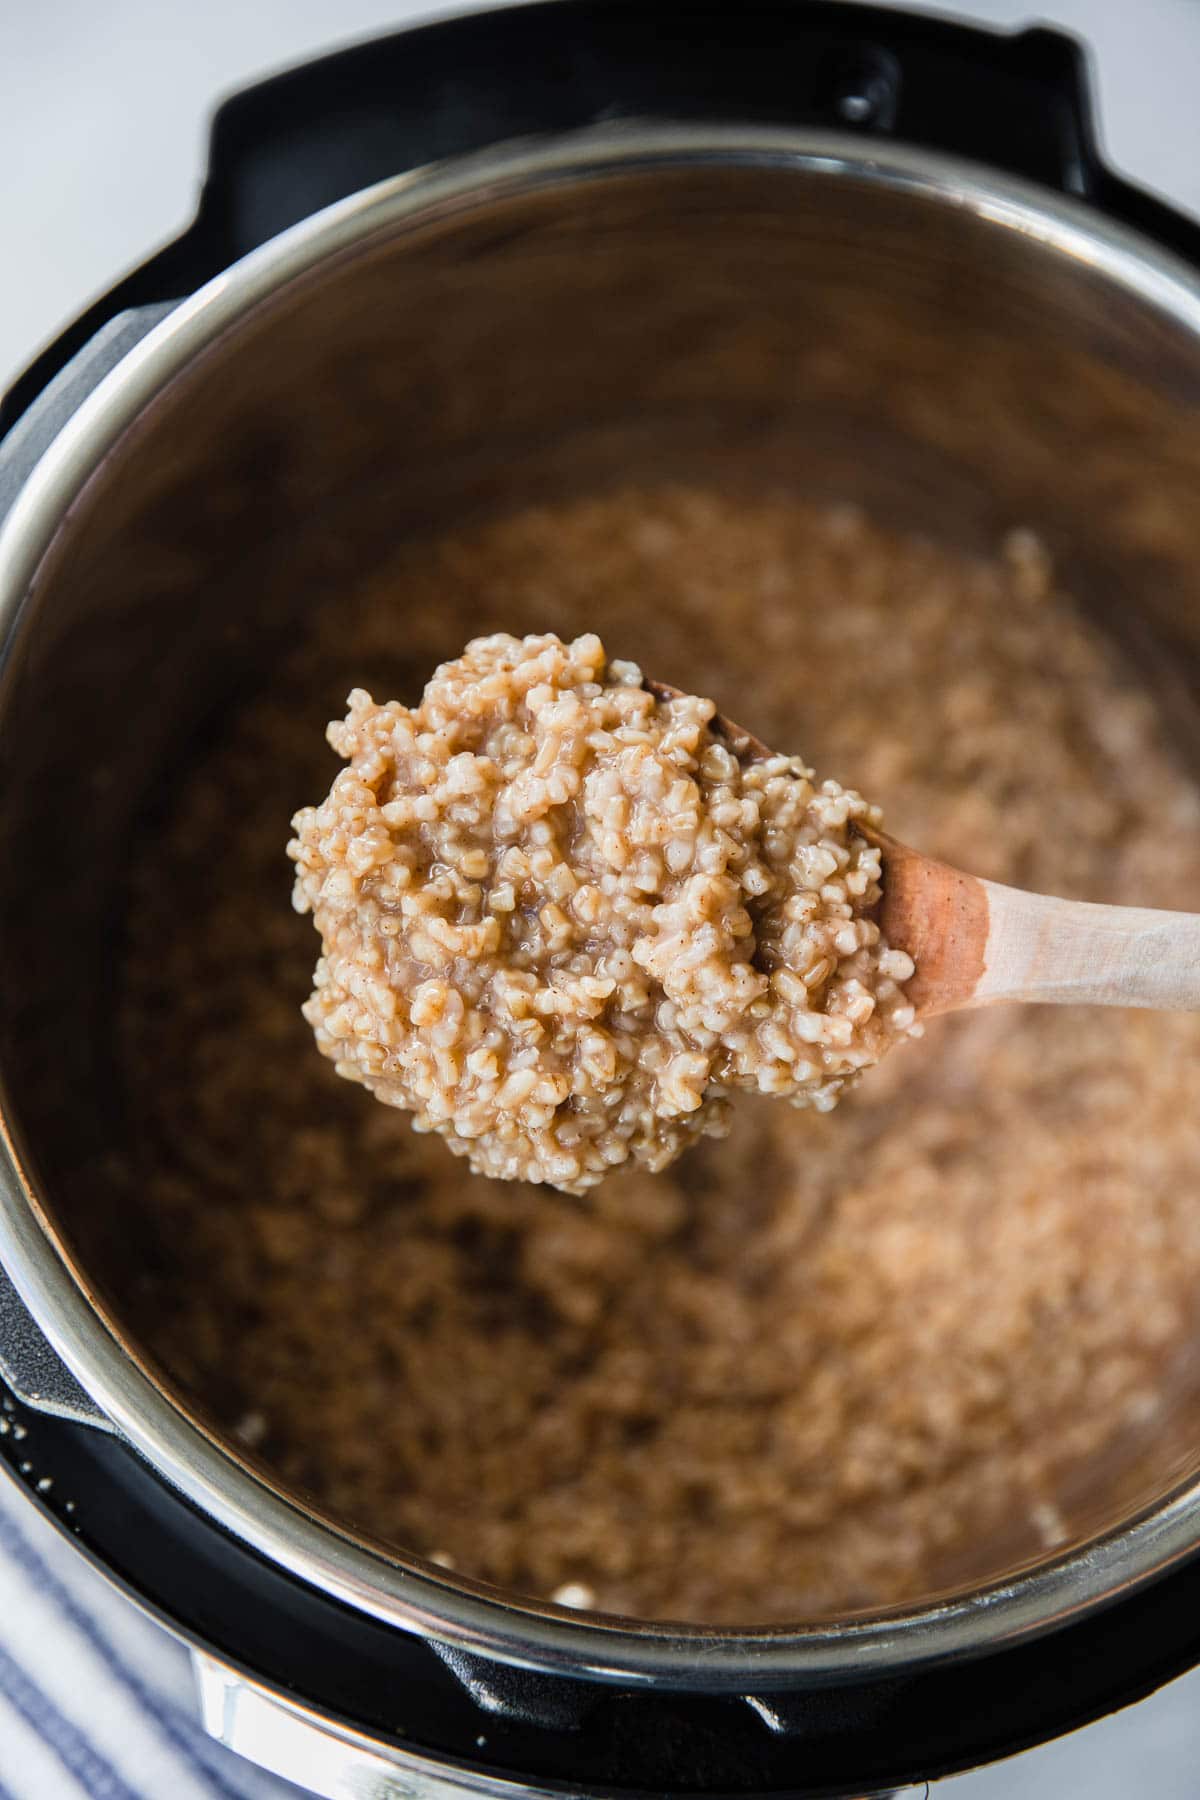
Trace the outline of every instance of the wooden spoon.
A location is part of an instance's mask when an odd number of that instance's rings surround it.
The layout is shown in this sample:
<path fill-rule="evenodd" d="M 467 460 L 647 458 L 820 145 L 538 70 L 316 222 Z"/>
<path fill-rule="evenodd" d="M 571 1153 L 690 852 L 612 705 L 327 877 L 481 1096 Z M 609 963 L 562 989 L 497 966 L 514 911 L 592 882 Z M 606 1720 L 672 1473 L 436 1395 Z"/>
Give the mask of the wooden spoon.
<path fill-rule="evenodd" d="M 904 991 L 921 1017 L 1003 1001 L 1050 1002 L 1200 1011 L 1200 915 L 1073 901 L 1027 892 L 977 878 L 909 847 L 889 835 L 860 826 L 855 829 L 882 852 L 882 895 L 875 916 L 888 945 L 909 952 L 917 969 Z M 718 713 L 709 726 L 741 760 L 758 760 L 773 753 L 762 741 Z M 681 697 L 681 690 L 647 678 L 643 685 L 661 701 Z"/>

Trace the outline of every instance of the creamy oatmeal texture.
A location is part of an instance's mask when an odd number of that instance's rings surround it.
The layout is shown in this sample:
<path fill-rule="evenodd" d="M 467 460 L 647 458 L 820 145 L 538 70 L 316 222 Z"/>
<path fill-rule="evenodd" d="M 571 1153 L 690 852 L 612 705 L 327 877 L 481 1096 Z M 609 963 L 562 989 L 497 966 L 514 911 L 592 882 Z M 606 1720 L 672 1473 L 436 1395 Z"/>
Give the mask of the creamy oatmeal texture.
<path fill-rule="evenodd" d="M 599 631 L 604 642 L 883 803 L 897 836 L 990 878 L 1077 898 L 1186 908 L 1194 904 L 1200 785 L 1165 737 L 1155 702 L 1025 539 L 979 558 L 794 498 L 660 486 L 531 508 L 402 548 L 356 592 L 338 571 L 328 605 L 255 697 L 237 702 L 191 765 L 168 770 L 161 817 L 137 849 L 119 1001 L 130 1150 L 112 1170 L 112 1301 L 180 1384 L 288 1482 L 371 1533 L 539 1596 L 582 1584 L 606 1610 L 715 1621 L 797 1620 L 910 1598 L 1038 1552 L 1100 1506 L 1165 1434 L 1196 1441 L 1200 1016 L 1041 1007 L 984 1009 L 930 1022 L 920 1049 L 885 1057 L 830 1116 L 739 1095 L 727 1138 L 704 1138 L 658 1175 L 632 1163 L 582 1196 L 474 1177 L 443 1141 L 335 1074 L 301 1015 L 317 948 L 311 921 L 290 911 L 283 840 L 297 800 L 327 792 L 339 767 L 322 734 L 355 683 L 415 705 L 432 668 L 479 634 Z"/>
<path fill-rule="evenodd" d="M 352 692 L 346 719 L 329 727 L 330 744 L 348 762 L 325 801 L 295 816 L 296 909 L 312 913 L 324 946 L 305 1015 L 336 1070 L 437 1133 L 481 1175 L 544 1182 L 578 1195 L 628 1159 L 660 1171 L 696 1138 L 728 1130 L 728 1095 L 742 1088 L 827 1112 L 854 1077 L 915 1025 L 900 985 L 914 972 L 910 957 L 883 944 L 869 911 L 879 898 L 880 854 L 855 827 L 880 822 L 878 810 L 784 755 L 742 763 L 711 729 L 714 703 L 691 696 L 655 699 L 635 663 L 609 662 L 599 637 L 481 637 L 432 676 L 416 709 Z"/>

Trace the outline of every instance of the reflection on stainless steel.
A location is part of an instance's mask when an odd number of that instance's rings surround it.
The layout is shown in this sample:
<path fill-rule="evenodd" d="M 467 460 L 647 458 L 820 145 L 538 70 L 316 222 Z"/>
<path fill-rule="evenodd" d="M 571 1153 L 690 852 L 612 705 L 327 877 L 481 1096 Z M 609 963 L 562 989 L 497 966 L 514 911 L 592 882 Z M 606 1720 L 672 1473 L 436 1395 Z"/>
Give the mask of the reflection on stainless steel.
<path fill-rule="evenodd" d="M 1195 732 L 1187 675 L 1200 645 L 1200 288 L 1171 259 L 1071 204 L 943 159 L 811 134 L 626 128 L 538 145 L 400 179 L 305 223 L 229 272 L 159 325 L 69 423 L 20 498 L 0 539 L 0 612 L 8 638 L 0 720 L 17 775 L 0 794 L 0 947 L 8 986 L 0 1040 L 11 1161 L 0 1188 L 0 1255 L 57 1352 L 125 1435 L 198 1506 L 279 1563 L 375 1616 L 528 1667 L 740 1693 L 792 1680 L 910 1666 L 1033 1632 L 1147 1579 L 1200 1545 L 1196 1410 L 1184 1397 L 1146 1464 L 1080 1498 L 1068 1547 L 1038 1565 L 998 1570 L 991 1586 L 897 1614 L 760 1634 L 585 1620 L 534 1602 L 502 1605 L 486 1591 L 352 1538 L 249 1469 L 171 1394 L 103 1301 L 104 1266 L 131 1248 L 92 1201 L 95 1169 L 122 1122 L 105 1035 L 112 912 L 124 846 L 154 774 L 272 654 L 301 607 L 331 602 L 400 530 L 516 499 L 646 475 L 717 475 L 727 486 L 790 483 L 969 543 L 1020 519 L 1042 530 L 1076 591 L 1093 595 L 1184 731 Z M 137 731 L 115 729 L 137 695 Z"/>
<path fill-rule="evenodd" d="M 465 1794 L 484 1794 L 499 1800 L 534 1800 L 561 1793 L 558 1788 L 486 1771 L 443 1763 L 342 1726 L 294 1698 L 267 1689 L 205 1652 L 191 1651 L 202 1723 L 210 1736 L 250 1762 L 328 1800 L 449 1800 Z M 889 1800 L 891 1790 L 861 1797 L 865 1800 Z M 488 1748 L 485 1733 L 476 1747 L 485 1761 Z"/>
<path fill-rule="evenodd" d="M 258 1686 L 206 1653 L 191 1652 L 203 1726 L 210 1736 L 252 1763 L 328 1800 L 446 1800 L 465 1794 L 486 1794 L 500 1800 L 535 1800 L 558 1790 L 489 1773 L 450 1766 L 337 1726 L 311 1708 Z"/>

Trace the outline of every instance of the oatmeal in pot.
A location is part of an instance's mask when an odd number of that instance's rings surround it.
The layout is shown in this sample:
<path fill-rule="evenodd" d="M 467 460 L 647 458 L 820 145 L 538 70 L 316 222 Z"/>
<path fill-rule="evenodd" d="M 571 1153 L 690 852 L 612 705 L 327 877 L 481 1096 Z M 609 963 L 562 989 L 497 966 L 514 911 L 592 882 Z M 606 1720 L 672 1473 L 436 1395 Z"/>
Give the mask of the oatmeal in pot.
<path fill-rule="evenodd" d="M 884 807 L 897 836 L 987 877 L 1069 897 L 1185 908 L 1194 904 L 1200 786 L 1166 740 L 1155 704 L 1024 536 L 982 558 L 783 496 L 658 486 L 531 508 L 403 548 L 356 590 L 343 585 L 250 701 L 239 702 L 189 766 L 166 771 L 161 814 L 136 847 L 119 1000 L 127 1147 L 111 1170 L 112 1302 L 178 1384 L 291 1487 L 365 1531 L 508 1588 L 547 1597 L 571 1583 L 611 1611 L 716 1622 L 797 1621 L 925 1596 L 1055 1546 L 1131 1481 L 1146 1447 L 1187 1422 L 1200 1288 L 1199 1016 L 1052 1008 L 984 1009 L 930 1022 L 921 1050 L 887 1056 L 829 1115 L 739 1093 L 725 1138 L 703 1137 L 659 1174 L 632 1158 L 582 1196 L 474 1175 L 441 1138 L 336 1074 L 300 1012 L 312 989 L 315 931 L 288 906 L 287 823 L 299 800 L 329 792 L 339 767 L 322 734 L 356 684 L 417 710 L 431 670 L 480 635 L 587 635 L 697 694 L 710 694 L 765 742 L 793 748 Z"/>
<path fill-rule="evenodd" d="M 660 1171 L 698 1137 L 727 1130 L 728 1095 L 741 1088 L 829 1111 L 842 1088 L 900 1037 L 919 1028 L 899 985 L 914 973 L 910 957 L 884 944 L 869 912 L 879 899 L 880 853 L 855 827 L 880 824 L 879 810 L 784 755 L 742 763 L 711 729 L 715 705 L 692 696 L 654 697 L 635 664 L 608 661 L 599 638 L 496 636 L 477 640 L 436 672 L 415 709 L 352 692 L 347 719 L 329 727 L 330 744 L 348 763 L 324 802 L 295 816 L 296 909 L 312 913 L 324 947 L 305 1014 L 335 1068 L 443 1137 L 481 1175 L 548 1183 L 578 1195 L 628 1159 Z"/>

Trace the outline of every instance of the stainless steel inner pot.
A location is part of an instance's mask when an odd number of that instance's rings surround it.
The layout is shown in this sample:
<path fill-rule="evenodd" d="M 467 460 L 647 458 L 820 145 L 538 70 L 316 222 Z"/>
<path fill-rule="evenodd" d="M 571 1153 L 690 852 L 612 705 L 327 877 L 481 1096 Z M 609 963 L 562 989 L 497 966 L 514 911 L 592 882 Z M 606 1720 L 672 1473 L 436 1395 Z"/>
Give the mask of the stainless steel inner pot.
<path fill-rule="evenodd" d="M 1178 1371 L 1161 1433 L 1137 1466 L 1097 1474 L 1070 1514 L 1071 1540 L 1053 1555 L 1012 1565 L 981 1547 L 981 1585 L 901 1612 L 763 1633 L 598 1620 L 508 1598 L 355 1538 L 252 1470 L 170 1391 L 105 1300 L 105 1270 L 138 1249 L 95 1204 L 94 1172 L 122 1125 L 109 1032 L 112 932 L 126 847 L 149 792 L 236 688 L 260 678 L 306 608 L 331 605 L 396 537 L 480 510 L 633 478 L 700 475 L 735 486 L 790 483 L 803 494 L 843 498 L 959 542 L 987 545 L 1014 522 L 1033 524 L 1154 685 L 1189 755 L 1200 741 L 1194 697 L 1200 642 L 1200 286 L 1181 263 L 1083 208 L 959 162 L 829 134 L 679 128 L 620 128 L 538 142 L 400 178 L 310 219 L 221 276 L 159 324 L 68 422 L 24 490 L 0 538 L 0 593 L 6 652 L 1 681 L 0 1066 L 9 1157 L 0 1186 L 0 1257 L 53 1346 L 113 1426 L 207 1513 L 277 1562 L 375 1616 L 527 1667 L 738 1692 L 750 1681 L 834 1678 L 914 1665 L 1033 1633 L 1125 1592 L 1200 1546 L 1200 1401 Z"/>

